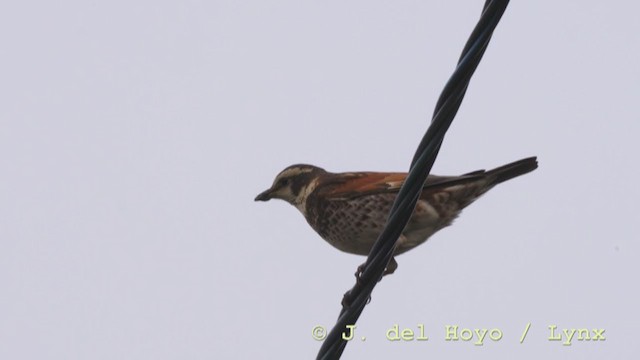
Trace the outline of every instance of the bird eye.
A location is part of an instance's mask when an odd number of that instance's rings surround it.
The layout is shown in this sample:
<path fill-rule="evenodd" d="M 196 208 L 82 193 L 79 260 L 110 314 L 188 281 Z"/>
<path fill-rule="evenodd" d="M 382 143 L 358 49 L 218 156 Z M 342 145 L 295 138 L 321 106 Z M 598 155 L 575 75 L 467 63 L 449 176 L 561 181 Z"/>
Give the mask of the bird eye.
<path fill-rule="evenodd" d="M 280 179 L 277 184 L 279 186 L 277 187 L 281 187 L 288 186 L 290 184 L 291 180 L 290 178 L 283 178 L 285 179 Z"/>

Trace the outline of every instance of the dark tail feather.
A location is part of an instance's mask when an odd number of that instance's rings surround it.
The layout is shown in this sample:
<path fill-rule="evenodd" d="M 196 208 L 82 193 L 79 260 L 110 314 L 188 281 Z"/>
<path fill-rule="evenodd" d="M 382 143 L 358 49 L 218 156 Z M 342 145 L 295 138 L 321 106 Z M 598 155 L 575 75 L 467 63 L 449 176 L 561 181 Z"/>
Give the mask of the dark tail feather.
<path fill-rule="evenodd" d="M 534 170 L 538 167 L 537 157 L 530 157 L 501 166 L 492 170 L 486 172 L 486 176 L 492 180 L 492 186 L 530 172 Z"/>

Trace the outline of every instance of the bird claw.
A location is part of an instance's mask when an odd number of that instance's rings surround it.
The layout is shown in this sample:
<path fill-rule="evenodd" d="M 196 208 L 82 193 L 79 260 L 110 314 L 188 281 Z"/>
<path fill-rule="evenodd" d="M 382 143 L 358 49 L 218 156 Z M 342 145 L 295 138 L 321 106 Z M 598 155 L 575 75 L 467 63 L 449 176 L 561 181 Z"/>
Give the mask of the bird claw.
<path fill-rule="evenodd" d="M 344 308 L 347 308 L 351 306 L 352 304 L 352 300 L 351 291 L 347 291 L 343 296 L 343 298 L 341 302 L 341 306 Z M 370 294 L 367 299 L 366 304 L 367 305 L 371 302 L 372 298 Z"/>
<path fill-rule="evenodd" d="M 341 304 L 343 308 L 347 308 L 351 306 L 352 300 L 351 295 L 351 291 L 347 291 L 343 296 L 343 298 L 341 302 Z"/>
<path fill-rule="evenodd" d="M 364 264 L 359 265 L 354 275 L 356 277 L 356 281 L 357 285 L 362 285 L 362 275 L 364 271 L 365 264 L 363 263 Z"/>

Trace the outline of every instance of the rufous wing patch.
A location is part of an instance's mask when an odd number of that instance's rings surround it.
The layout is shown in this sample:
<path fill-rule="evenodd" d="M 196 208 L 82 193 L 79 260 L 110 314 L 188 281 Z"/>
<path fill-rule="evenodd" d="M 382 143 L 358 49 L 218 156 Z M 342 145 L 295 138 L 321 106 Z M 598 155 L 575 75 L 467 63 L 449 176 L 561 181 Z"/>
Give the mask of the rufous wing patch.
<path fill-rule="evenodd" d="M 340 174 L 337 181 L 327 184 L 319 190 L 326 199 L 346 199 L 375 194 L 384 193 L 397 193 L 406 179 L 407 173 L 362 172 L 356 173 L 348 173 Z M 478 180 L 484 177 L 484 172 L 479 171 L 460 176 L 442 176 L 430 175 L 425 183 L 423 195 L 432 192 L 440 191 L 448 187 L 473 182 Z"/>
<path fill-rule="evenodd" d="M 388 173 L 363 172 L 357 173 L 341 174 L 341 180 L 323 189 L 323 193 L 327 198 L 338 199 L 350 198 L 379 193 L 397 192 L 402 185 L 406 177 L 405 173 Z"/>

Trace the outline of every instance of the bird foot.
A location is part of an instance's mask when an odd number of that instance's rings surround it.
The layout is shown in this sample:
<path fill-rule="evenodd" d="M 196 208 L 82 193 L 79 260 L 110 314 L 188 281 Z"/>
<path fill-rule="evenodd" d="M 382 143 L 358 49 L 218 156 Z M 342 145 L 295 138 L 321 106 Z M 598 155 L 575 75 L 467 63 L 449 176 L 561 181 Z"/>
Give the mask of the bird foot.
<path fill-rule="evenodd" d="M 392 257 L 389 262 L 383 274 L 383 277 L 394 273 L 398 266 L 398 265 L 394 257 Z"/>

